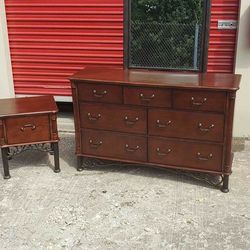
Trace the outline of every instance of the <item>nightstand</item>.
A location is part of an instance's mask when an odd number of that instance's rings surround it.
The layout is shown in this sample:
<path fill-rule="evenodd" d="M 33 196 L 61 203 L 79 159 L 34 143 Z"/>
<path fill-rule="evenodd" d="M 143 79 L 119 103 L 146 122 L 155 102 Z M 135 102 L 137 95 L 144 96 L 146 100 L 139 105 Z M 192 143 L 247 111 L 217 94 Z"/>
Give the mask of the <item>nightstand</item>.
<path fill-rule="evenodd" d="M 9 179 L 10 177 L 8 161 L 16 155 L 28 150 L 36 150 L 48 152 L 54 155 L 54 172 L 60 172 L 59 159 L 59 152 L 58 143 L 59 139 L 57 129 L 57 115 L 58 109 L 54 100 L 53 96 L 39 96 L 35 97 L 13 98 L 0 100 L 0 145 L 2 156 L 4 171 L 4 178 Z"/>

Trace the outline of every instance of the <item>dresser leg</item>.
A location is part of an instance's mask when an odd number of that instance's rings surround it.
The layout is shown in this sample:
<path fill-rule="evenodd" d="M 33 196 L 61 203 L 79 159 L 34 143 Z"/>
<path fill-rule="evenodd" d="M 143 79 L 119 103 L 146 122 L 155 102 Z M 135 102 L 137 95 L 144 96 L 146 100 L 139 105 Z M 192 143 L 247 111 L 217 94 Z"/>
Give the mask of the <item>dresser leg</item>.
<path fill-rule="evenodd" d="M 2 157 L 4 172 L 4 179 L 9 179 L 11 177 L 9 171 L 8 156 L 9 149 L 7 148 L 1 148 Z"/>
<path fill-rule="evenodd" d="M 83 164 L 83 160 L 82 156 L 77 156 L 77 171 L 83 171 L 84 169 L 82 165 Z"/>
<path fill-rule="evenodd" d="M 223 182 L 223 186 L 222 184 L 221 191 L 224 193 L 228 193 L 229 191 L 228 184 L 229 186 L 229 175 L 224 175 Z"/>
<path fill-rule="evenodd" d="M 54 171 L 55 173 L 59 173 L 60 172 L 59 157 L 59 149 L 58 142 L 54 143 L 52 143 L 52 146 L 54 154 Z"/>

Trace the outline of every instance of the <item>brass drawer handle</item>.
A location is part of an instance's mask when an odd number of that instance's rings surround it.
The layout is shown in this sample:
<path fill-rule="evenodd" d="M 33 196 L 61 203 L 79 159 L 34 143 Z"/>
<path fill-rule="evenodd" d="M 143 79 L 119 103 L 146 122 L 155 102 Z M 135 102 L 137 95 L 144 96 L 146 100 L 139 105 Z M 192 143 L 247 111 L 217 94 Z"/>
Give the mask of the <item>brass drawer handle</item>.
<path fill-rule="evenodd" d="M 198 160 L 203 161 L 207 161 L 211 159 L 212 159 L 213 155 L 211 152 L 207 157 L 203 156 L 202 156 L 200 152 L 198 152 L 197 155 Z"/>
<path fill-rule="evenodd" d="M 137 151 L 140 147 L 138 145 L 134 148 L 130 148 L 128 144 L 125 145 L 125 150 L 128 152 L 133 152 Z"/>
<path fill-rule="evenodd" d="M 94 148 L 98 149 L 97 148 L 101 146 L 103 142 L 101 141 L 100 141 L 96 143 L 92 142 L 94 141 L 90 139 L 89 141 L 90 147 Z"/>
<path fill-rule="evenodd" d="M 99 114 L 96 116 L 94 116 L 90 113 L 86 114 L 88 115 L 88 119 L 91 121 L 96 121 L 100 119 L 101 118 L 101 114 Z"/>
<path fill-rule="evenodd" d="M 207 100 L 207 98 L 203 98 L 203 100 L 199 101 L 199 102 L 194 100 L 196 99 L 193 97 L 191 97 L 191 104 L 195 106 L 202 106 Z"/>
<path fill-rule="evenodd" d="M 172 149 L 169 148 L 167 151 L 168 152 L 161 152 L 161 150 L 162 149 L 158 148 L 156 150 L 158 156 L 164 156 L 170 153 L 171 151 L 172 153 Z"/>
<path fill-rule="evenodd" d="M 94 89 L 93 92 L 94 97 L 100 98 L 104 97 L 107 93 L 107 91 L 105 90 L 101 92 L 98 92 L 98 91 Z"/>
<path fill-rule="evenodd" d="M 31 130 L 35 130 L 36 129 L 36 125 L 32 124 L 25 124 L 24 126 L 19 129 L 23 132 L 24 132 L 26 128 L 31 128 Z"/>
<path fill-rule="evenodd" d="M 136 117 L 135 120 L 129 120 L 128 116 L 126 116 L 125 115 L 124 120 L 127 125 L 133 125 L 140 120 L 138 119 L 140 118 Z"/>
<path fill-rule="evenodd" d="M 170 120 L 165 124 L 161 123 L 160 120 L 157 120 L 156 123 L 157 127 L 160 128 L 164 128 L 168 126 L 173 122 Z"/>
<path fill-rule="evenodd" d="M 198 126 L 199 130 L 203 132 L 208 132 L 216 126 L 213 124 L 212 124 L 208 127 L 207 128 L 203 128 L 203 124 L 201 123 L 199 123 Z"/>
<path fill-rule="evenodd" d="M 155 96 L 153 93 L 151 96 L 147 97 L 146 98 L 142 92 L 140 95 L 139 94 L 141 100 L 144 101 L 148 102 L 155 98 Z"/>

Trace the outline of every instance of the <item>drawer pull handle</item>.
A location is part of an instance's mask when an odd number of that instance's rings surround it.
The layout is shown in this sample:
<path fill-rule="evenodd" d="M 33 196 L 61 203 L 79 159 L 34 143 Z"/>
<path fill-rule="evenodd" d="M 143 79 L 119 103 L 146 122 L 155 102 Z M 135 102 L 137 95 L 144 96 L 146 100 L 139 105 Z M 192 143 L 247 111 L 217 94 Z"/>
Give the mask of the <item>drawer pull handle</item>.
<path fill-rule="evenodd" d="M 35 130 L 36 128 L 37 127 L 33 124 L 25 124 L 24 126 L 19 129 L 23 132 L 24 132 L 26 128 L 31 128 L 31 130 Z"/>
<path fill-rule="evenodd" d="M 196 99 L 193 97 L 191 97 L 191 101 L 192 105 L 197 106 L 202 106 L 207 100 L 207 98 L 202 98 L 204 99 L 199 102 L 194 100 Z"/>
<path fill-rule="evenodd" d="M 170 119 L 167 123 L 168 124 L 163 124 L 159 121 L 161 120 L 158 120 L 156 121 L 157 127 L 162 128 L 164 128 L 170 125 L 172 122 Z"/>
<path fill-rule="evenodd" d="M 140 95 L 139 94 L 141 100 L 143 101 L 150 102 L 153 98 L 154 100 L 155 96 L 153 93 L 151 96 L 147 97 L 146 98 L 142 92 Z"/>
<path fill-rule="evenodd" d="M 125 150 L 128 152 L 133 152 L 137 151 L 140 147 L 138 145 L 134 148 L 130 148 L 128 144 L 125 145 Z"/>
<path fill-rule="evenodd" d="M 164 156 L 168 154 L 173 150 L 169 148 L 167 151 L 168 152 L 161 152 L 161 150 L 162 149 L 158 148 L 156 150 L 158 156 Z"/>
<path fill-rule="evenodd" d="M 89 142 L 90 146 L 93 148 L 97 148 L 101 146 L 103 142 L 101 141 L 100 141 L 96 143 L 92 142 L 94 141 L 90 139 Z"/>
<path fill-rule="evenodd" d="M 204 155 L 203 157 L 199 151 L 197 154 L 197 156 L 198 160 L 203 161 L 207 161 L 211 159 L 212 159 L 213 155 L 212 153 L 208 154 L 210 155 L 206 157 Z"/>
<path fill-rule="evenodd" d="M 101 114 L 99 114 L 96 116 L 91 115 L 91 113 L 86 114 L 88 115 L 88 119 L 91 121 L 96 121 L 100 119 L 101 118 Z"/>
<path fill-rule="evenodd" d="M 203 132 L 208 132 L 213 128 L 216 126 L 213 124 L 212 124 L 208 127 L 207 128 L 203 128 L 203 124 L 201 123 L 199 123 L 198 126 L 199 130 Z"/>
<path fill-rule="evenodd" d="M 94 97 L 100 98 L 104 97 L 107 93 L 107 91 L 105 90 L 101 92 L 96 92 L 98 91 L 94 89 L 93 92 Z"/>
<path fill-rule="evenodd" d="M 136 117 L 135 120 L 129 120 L 128 116 L 126 116 L 125 115 L 124 120 L 127 125 L 133 125 L 140 120 L 138 119 L 140 118 Z"/>

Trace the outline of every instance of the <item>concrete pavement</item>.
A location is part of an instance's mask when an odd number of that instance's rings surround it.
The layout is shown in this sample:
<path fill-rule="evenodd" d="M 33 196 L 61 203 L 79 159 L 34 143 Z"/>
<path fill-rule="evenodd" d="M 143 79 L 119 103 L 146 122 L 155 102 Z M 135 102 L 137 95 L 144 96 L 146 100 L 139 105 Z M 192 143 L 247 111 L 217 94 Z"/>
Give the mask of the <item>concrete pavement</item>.
<path fill-rule="evenodd" d="M 12 178 L 8 180 L 0 179 L 0 249 L 87 249 L 177 249 L 233 249 L 250 249 L 250 141 L 246 141 L 245 149 L 235 154 L 233 173 L 230 178 L 230 192 L 225 194 L 207 184 L 203 181 L 193 179 L 188 175 L 175 171 L 158 169 L 144 166 L 85 160 L 88 169 L 82 172 L 77 172 L 75 168 L 76 164 L 74 153 L 74 133 L 60 132 L 60 155 L 61 173 L 57 174 L 52 171 L 53 163 L 53 156 L 40 152 L 27 151 L 10 161 L 10 171 Z M 2 163 L 0 157 L 0 168 L 2 174 Z M 198 175 L 198 178 L 207 177 Z"/>

